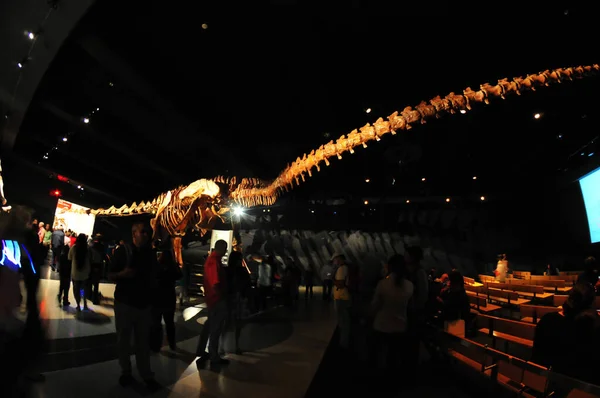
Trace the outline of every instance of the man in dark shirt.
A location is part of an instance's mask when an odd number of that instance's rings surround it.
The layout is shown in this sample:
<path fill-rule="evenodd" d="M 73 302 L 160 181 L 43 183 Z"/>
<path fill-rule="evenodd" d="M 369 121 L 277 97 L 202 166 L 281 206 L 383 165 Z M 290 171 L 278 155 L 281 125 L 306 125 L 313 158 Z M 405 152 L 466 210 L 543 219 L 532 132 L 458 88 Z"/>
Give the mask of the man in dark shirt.
<path fill-rule="evenodd" d="M 134 334 L 136 362 L 138 371 L 150 390 L 155 390 L 160 388 L 154 378 L 150 364 L 149 334 L 151 326 L 151 298 L 156 287 L 157 260 L 150 243 L 150 228 L 143 223 L 135 223 L 132 228 L 133 245 L 122 245 L 115 253 L 115 260 L 112 264 L 109 279 L 116 281 L 115 296 L 115 320 L 118 344 L 119 363 L 123 372 L 118 382 L 123 386 L 131 384 L 133 380 L 130 358 L 130 347 L 131 335 Z"/>

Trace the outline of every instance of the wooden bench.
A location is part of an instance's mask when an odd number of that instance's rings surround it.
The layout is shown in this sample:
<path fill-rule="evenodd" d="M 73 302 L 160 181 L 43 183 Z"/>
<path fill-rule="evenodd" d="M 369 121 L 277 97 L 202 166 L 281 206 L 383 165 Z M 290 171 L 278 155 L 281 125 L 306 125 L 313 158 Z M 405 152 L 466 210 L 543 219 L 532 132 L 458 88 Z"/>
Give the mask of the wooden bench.
<path fill-rule="evenodd" d="M 487 379 L 494 381 L 511 392 L 526 397 L 544 396 L 547 392 L 547 368 L 511 356 L 504 353 L 471 340 L 464 339 L 449 345 L 447 352 L 456 362 L 482 375 Z"/>
<path fill-rule="evenodd" d="M 465 289 L 467 292 L 468 293 L 472 293 L 477 296 L 478 295 L 482 294 L 486 295 L 485 290 L 486 290 L 483 285 L 479 286 L 469 285 L 464 285 Z"/>
<path fill-rule="evenodd" d="M 567 295 L 554 295 L 553 300 L 553 305 L 556 307 L 562 307 L 565 301 L 567 300 L 569 296 Z M 596 296 L 595 299 L 594 308 L 598 310 L 599 308 L 600 310 L 600 296 Z"/>
<path fill-rule="evenodd" d="M 560 292 L 569 292 L 572 288 L 572 286 L 566 286 L 566 282 L 563 280 L 551 280 L 544 277 L 539 277 L 535 279 L 533 275 L 531 280 L 530 278 L 530 285 L 539 285 L 543 286 L 545 291 L 554 291 L 555 294 L 558 294 Z M 539 278 L 543 278 L 545 279 L 537 279 Z"/>
<path fill-rule="evenodd" d="M 546 293 L 543 286 L 535 285 L 526 285 L 510 283 L 490 283 L 486 285 L 488 287 L 496 289 L 512 291 L 517 292 L 519 296 L 535 299 L 547 299 L 552 297 L 552 293 Z"/>
<path fill-rule="evenodd" d="M 562 271 L 564 272 L 559 272 L 559 276 L 567 275 L 570 276 L 579 276 L 584 271 Z"/>
<path fill-rule="evenodd" d="M 521 319 L 522 322 L 530 322 L 536 324 L 540 318 L 549 313 L 560 312 L 562 308 L 545 306 L 529 305 L 520 305 Z"/>
<path fill-rule="evenodd" d="M 523 322 L 480 314 L 477 317 L 477 326 L 479 333 L 486 335 L 492 339 L 492 347 L 497 348 L 496 344 L 498 340 L 502 341 L 504 345 L 503 351 L 508 353 L 509 349 L 508 344 L 513 343 L 530 348 L 532 348 L 536 324 Z"/>
<path fill-rule="evenodd" d="M 554 394 L 550 389 L 553 384 L 559 385 L 568 392 L 567 398 L 600 398 L 600 387 L 593 385 L 552 372 L 551 370 L 528 361 L 513 356 L 477 342 L 442 332 L 440 349 L 454 360 L 450 363 L 454 366 L 462 366 L 461 373 L 471 371 L 481 378 L 468 378 L 474 382 L 492 382 L 508 390 L 511 396 L 534 397 L 548 397 Z M 481 390 L 494 392 L 487 383 Z"/>
<path fill-rule="evenodd" d="M 568 295 L 554 295 L 553 300 L 553 305 L 556 307 L 561 307 L 568 298 Z"/>
<path fill-rule="evenodd" d="M 480 274 L 478 275 L 479 279 L 482 283 L 491 282 L 495 281 L 495 277 L 487 275 Z"/>
<path fill-rule="evenodd" d="M 465 285 L 474 286 L 482 286 L 484 285 L 476 281 L 473 278 L 467 277 L 462 278 L 464 279 Z"/>
<path fill-rule="evenodd" d="M 527 304 L 531 301 L 529 300 L 519 298 L 518 293 L 510 291 L 506 291 L 488 287 L 487 290 L 487 295 L 488 301 L 493 301 L 503 303 L 509 306 L 519 306 L 523 304 Z"/>
<path fill-rule="evenodd" d="M 483 296 L 471 295 L 473 294 L 468 294 L 469 301 L 471 305 L 471 307 L 475 309 L 479 312 L 484 312 L 489 313 L 497 310 L 501 308 L 500 306 L 489 304 L 486 297 L 482 295 Z"/>
<path fill-rule="evenodd" d="M 517 279 L 530 279 L 531 275 L 531 272 L 527 271 L 513 271 L 513 277 Z"/>

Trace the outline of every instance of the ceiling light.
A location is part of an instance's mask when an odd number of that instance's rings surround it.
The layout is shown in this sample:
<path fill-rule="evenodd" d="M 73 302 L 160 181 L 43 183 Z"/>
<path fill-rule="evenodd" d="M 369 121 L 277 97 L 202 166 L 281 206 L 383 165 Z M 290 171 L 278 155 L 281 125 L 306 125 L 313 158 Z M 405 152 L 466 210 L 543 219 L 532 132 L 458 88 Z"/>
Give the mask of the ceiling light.
<path fill-rule="evenodd" d="M 314 214 L 316 212 L 314 210 L 310 210 L 312 211 L 310 212 Z"/>
<path fill-rule="evenodd" d="M 477 180 L 477 176 L 475 176 L 474 175 L 473 180 Z"/>
<path fill-rule="evenodd" d="M 461 109 L 460 112 L 461 114 L 465 114 L 468 112 L 464 109 Z"/>
<path fill-rule="evenodd" d="M 85 117 L 87 118 L 83 118 L 83 123 L 88 124 L 90 122 L 89 118 Z"/>
<path fill-rule="evenodd" d="M 423 182 L 427 181 L 425 180 L 427 179 L 423 177 L 421 180 Z"/>
<path fill-rule="evenodd" d="M 407 205 L 409 202 L 410 204 L 410 200 L 406 200 Z"/>
<path fill-rule="evenodd" d="M 364 205 L 368 205 L 369 203 L 368 199 L 367 201 L 366 199 L 364 202 Z"/>
<path fill-rule="evenodd" d="M 237 208 L 234 208 L 234 215 L 238 216 L 239 217 L 243 215 L 244 213 L 244 212 L 243 208 L 239 207 L 235 207 Z"/>
<path fill-rule="evenodd" d="M 35 39 L 35 34 L 32 32 L 27 32 L 27 37 L 32 40 Z"/>
<path fill-rule="evenodd" d="M 23 68 L 23 64 L 20 62 L 18 63 L 17 64 L 18 68 Z"/>
<path fill-rule="evenodd" d="M 367 114 L 371 112 L 373 110 L 371 108 L 367 108 L 365 111 Z"/>
<path fill-rule="evenodd" d="M 96 108 L 96 111 L 99 111 L 99 108 Z"/>
<path fill-rule="evenodd" d="M 540 113 L 535 113 L 534 115 L 534 119 L 540 119 L 541 115 Z"/>
<path fill-rule="evenodd" d="M 112 87 L 115 85 L 111 82 L 109 82 L 109 86 Z"/>
<path fill-rule="evenodd" d="M 62 140 L 63 142 L 67 142 L 68 140 L 68 138 L 67 137 L 63 137 Z"/>
<path fill-rule="evenodd" d="M 204 28 L 206 30 L 208 27 L 209 26 L 205 23 L 204 22 L 201 26 L 203 30 Z"/>
<path fill-rule="evenodd" d="M 80 184 L 79 186 L 78 184 L 77 189 L 81 189 L 82 188 Z"/>
<path fill-rule="evenodd" d="M 485 197 L 483 196 L 481 196 L 480 199 L 481 201 L 485 201 Z"/>
<path fill-rule="evenodd" d="M 446 198 L 445 200 L 446 202 L 450 202 L 450 198 Z"/>
<path fill-rule="evenodd" d="M 370 181 L 370 179 L 368 178 L 364 180 L 366 181 L 364 182 L 369 183 Z"/>

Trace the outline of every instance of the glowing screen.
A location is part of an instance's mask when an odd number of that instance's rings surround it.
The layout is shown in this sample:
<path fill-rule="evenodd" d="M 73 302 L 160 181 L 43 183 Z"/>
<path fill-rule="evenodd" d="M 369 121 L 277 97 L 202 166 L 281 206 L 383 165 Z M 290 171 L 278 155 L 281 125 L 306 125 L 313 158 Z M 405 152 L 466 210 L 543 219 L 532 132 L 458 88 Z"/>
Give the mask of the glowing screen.
<path fill-rule="evenodd" d="M 600 168 L 599 168 L 581 178 L 579 181 L 584 201 L 589 226 L 591 243 L 596 243 L 600 242 Z"/>

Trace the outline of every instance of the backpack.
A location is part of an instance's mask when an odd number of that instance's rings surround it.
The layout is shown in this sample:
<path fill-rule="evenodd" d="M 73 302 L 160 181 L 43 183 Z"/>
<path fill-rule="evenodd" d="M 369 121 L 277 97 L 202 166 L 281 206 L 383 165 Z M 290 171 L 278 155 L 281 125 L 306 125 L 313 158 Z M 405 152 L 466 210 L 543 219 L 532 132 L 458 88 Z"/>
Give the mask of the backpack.
<path fill-rule="evenodd" d="M 357 293 L 359 289 L 360 281 L 360 272 L 359 267 L 349 264 L 344 264 L 348 267 L 348 271 L 346 279 L 345 284 L 351 294 L 353 293 Z M 341 267 L 337 266 L 334 270 L 332 275 L 334 280 L 338 270 Z"/>

